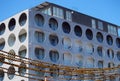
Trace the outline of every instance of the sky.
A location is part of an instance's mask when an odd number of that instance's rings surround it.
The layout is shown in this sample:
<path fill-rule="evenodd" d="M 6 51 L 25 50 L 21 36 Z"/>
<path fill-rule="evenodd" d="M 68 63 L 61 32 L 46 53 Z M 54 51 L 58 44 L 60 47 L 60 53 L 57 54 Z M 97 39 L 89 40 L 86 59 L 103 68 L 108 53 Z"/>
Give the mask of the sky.
<path fill-rule="evenodd" d="M 49 2 L 57 4 L 79 12 L 89 15 L 93 17 L 98 18 L 105 21 L 115 24 L 119 26 L 120 26 L 120 0 L 0 0 L 0 22 L 20 12 L 26 9 L 28 9 L 40 4 L 46 1 Z"/>

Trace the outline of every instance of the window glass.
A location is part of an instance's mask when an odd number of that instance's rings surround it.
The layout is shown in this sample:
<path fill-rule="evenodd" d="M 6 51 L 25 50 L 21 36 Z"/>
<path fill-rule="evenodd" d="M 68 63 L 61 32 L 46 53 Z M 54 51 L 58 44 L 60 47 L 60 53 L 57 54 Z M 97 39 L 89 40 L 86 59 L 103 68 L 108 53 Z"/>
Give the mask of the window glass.
<path fill-rule="evenodd" d="M 63 21 L 62 28 L 64 33 L 69 34 L 71 30 L 71 28 L 69 24 L 70 23 L 64 22 Z"/>
<path fill-rule="evenodd" d="M 19 49 L 18 55 L 19 53 L 20 58 L 24 58 L 25 57 L 27 52 L 27 49 L 23 44 Z"/>
<path fill-rule="evenodd" d="M 64 18 L 63 14 L 63 10 L 61 8 L 53 7 L 53 16 L 59 17 L 60 18 Z"/>
<path fill-rule="evenodd" d="M 20 16 L 19 21 L 20 26 L 21 26 L 25 25 L 27 18 L 27 17 L 26 13 L 22 13 Z"/>
<path fill-rule="evenodd" d="M 50 8 L 46 8 L 42 10 L 42 13 L 49 15 L 51 15 L 51 8 L 49 7 Z"/>
<path fill-rule="evenodd" d="M 35 48 L 35 54 L 38 59 L 41 60 L 44 58 L 45 54 L 44 53 L 44 49 L 42 48 Z"/>
<path fill-rule="evenodd" d="M 90 40 L 94 39 L 93 38 L 93 32 L 89 29 L 87 29 L 86 32 L 86 37 Z"/>
<path fill-rule="evenodd" d="M 93 19 L 91 20 L 92 24 L 92 28 L 96 29 L 96 21 Z"/>
<path fill-rule="evenodd" d="M 6 39 L 2 38 L 0 40 L 0 50 L 2 50 L 5 46 L 5 40 Z"/>
<path fill-rule="evenodd" d="M 70 65 L 72 60 L 72 55 L 69 53 L 64 53 L 63 56 L 63 60 L 65 65 Z"/>
<path fill-rule="evenodd" d="M 103 30 L 103 23 L 100 21 L 98 21 L 98 29 Z"/>
<path fill-rule="evenodd" d="M 75 63 L 78 67 L 82 68 L 83 66 L 83 57 L 79 55 L 76 55 L 75 58 Z"/>
<path fill-rule="evenodd" d="M 66 37 L 65 36 L 62 40 L 62 42 L 64 49 L 71 49 L 72 46 L 70 45 L 72 45 L 71 40 L 70 38 Z"/>
<path fill-rule="evenodd" d="M 0 23 L 0 35 L 2 35 L 5 31 L 6 26 L 5 25 L 3 22 L 1 25 Z"/>
<path fill-rule="evenodd" d="M 79 53 L 82 52 L 83 48 L 82 46 L 82 42 L 80 40 L 76 40 L 74 43 L 74 45 L 73 46 L 75 47 L 73 47 L 74 51 Z"/>
<path fill-rule="evenodd" d="M 52 76 L 53 78 L 57 78 L 59 75 L 59 69 L 55 68 L 56 69 L 50 69 L 50 73 L 51 71 L 50 76 Z"/>
<path fill-rule="evenodd" d="M 14 78 L 15 74 L 15 68 L 12 66 L 11 65 L 8 69 L 7 76 L 8 74 L 8 77 L 10 80 Z"/>
<path fill-rule="evenodd" d="M 80 26 L 75 26 L 74 28 L 74 32 L 76 36 L 81 37 L 82 35 L 82 30 Z"/>
<path fill-rule="evenodd" d="M 37 31 L 35 33 L 35 37 L 37 42 L 42 43 L 44 41 L 45 37 L 43 32 Z"/>
<path fill-rule="evenodd" d="M 94 66 L 94 59 L 93 58 L 89 58 L 87 59 L 86 60 L 86 68 L 93 68 Z"/>
<path fill-rule="evenodd" d="M 98 32 L 97 33 L 96 37 L 98 41 L 98 42 L 102 43 L 103 41 L 103 37 L 102 33 Z"/>
<path fill-rule="evenodd" d="M 42 15 L 38 14 L 36 14 L 35 17 L 35 24 L 36 22 L 37 26 L 42 27 L 44 24 L 44 17 Z"/>
<path fill-rule="evenodd" d="M 86 49 L 85 49 L 87 54 L 93 54 L 94 50 L 94 46 L 91 44 L 86 44 Z"/>
<path fill-rule="evenodd" d="M 58 23 L 56 19 L 52 18 L 49 20 L 49 27 L 53 30 L 57 30 L 58 27 Z"/>
<path fill-rule="evenodd" d="M 98 68 L 103 68 L 103 61 L 98 61 Z"/>
<path fill-rule="evenodd" d="M 58 61 L 59 57 L 59 53 L 57 51 L 51 50 L 49 54 L 50 58 L 51 61 L 56 62 Z"/>
<path fill-rule="evenodd" d="M 117 28 L 115 26 L 109 25 L 108 26 L 108 33 L 110 33 L 114 35 L 117 35 Z"/>
<path fill-rule="evenodd" d="M 117 54 L 117 58 L 120 62 L 120 51 L 118 51 Z"/>
<path fill-rule="evenodd" d="M 66 11 L 66 20 L 67 20 L 71 21 L 72 19 L 71 12 L 70 11 Z"/>
<path fill-rule="evenodd" d="M 97 50 L 99 56 L 102 57 L 103 55 L 103 51 L 102 47 L 98 47 Z"/>
<path fill-rule="evenodd" d="M 113 44 L 113 40 L 111 36 L 109 35 L 107 35 L 106 40 L 108 44 L 108 45 L 112 45 Z"/>
<path fill-rule="evenodd" d="M 116 45 L 119 49 L 120 47 L 120 38 L 116 38 Z"/>
<path fill-rule="evenodd" d="M 59 40 L 57 35 L 52 35 L 52 33 L 49 37 L 49 42 L 50 40 L 51 45 L 56 46 L 58 44 Z"/>
<path fill-rule="evenodd" d="M 114 51 L 112 49 L 108 49 L 107 52 L 108 57 L 111 59 L 115 58 L 114 57 Z"/>
<path fill-rule="evenodd" d="M 3 69 L 0 69 L 0 81 L 4 81 L 3 80 L 5 77 L 4 78 L 5 74 L 4 72 Z"/>

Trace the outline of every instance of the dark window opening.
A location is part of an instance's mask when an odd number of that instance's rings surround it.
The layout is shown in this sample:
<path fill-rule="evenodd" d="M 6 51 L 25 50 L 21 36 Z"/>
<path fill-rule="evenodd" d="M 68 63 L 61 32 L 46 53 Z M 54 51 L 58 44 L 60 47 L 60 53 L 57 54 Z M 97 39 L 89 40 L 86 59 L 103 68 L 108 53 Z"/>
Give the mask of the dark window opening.
<path fill-rule="evenodd" d="M 81 30 L 80 26 L 75 26 L 74 31 L 74 32 L 76 36 L 81 37 L 82 35 L 82 28 Z"/>
<path fill-rule="evenodd" d="M 66 22 L 65 21 L 62 25 L 63 32 L 69 34 L 71 30 L 70 25 Z"/>
<path fill-rule="evenodd" d="M 116 40 L 116 44 L 119 49 L 120 47 L 120 38 L 117 38 Z"/>
<path fill-rule="evenodd" d="M 9 21 L 9 25 L 8 26 L 10 31 L 11 31 L 15 28 L 16 22 L 14 18 L 13 18 Z"/>
<path fill-rule="evenodd" d="M 102 57 L 103 55 L 102 51 L 102 47 L 98 47 L 97 50 L 99 56 Z"/>
<path fill-rule="evenodd" d="M 58 41 L 58 36 L 54 35 L 50 35 L 49 38 L 49 42 L 50 40 L 51 45 L 56 46 L 58 44 L 59 40 Z"/>
<path fill-rule="evenodd" d="M 58 26 L 58 24 L 57 20 L 56 20 L 53 18 L 52 17 L 49 21 L 49 25 L 52 30 L 57 30 Z"/>
<path fill-rule="evenodd" d="M 98 32 L 96 36 L 96 37 L 98 41 L 98 42 L 102 43 L 103 41 L 103 37 L 102 33 Z"/>
<path fill-rule="evenodd" d="M 91 30 L 89 29 L 86 30 L 86 35 L 89 40 L 92 40 L 93 38 L 93 34 Z"/>
<path fill-rule="evenodd" d="M 2 35 L 5 31 L 5 24 L 3 22 L 0 26 L 0 35 Z"/>
<path fill-rule="evenodd" d="M 113 44 L 113 40 L 111 36 L 109 35 L 107 35 L 107 41 L 108 45 L 112 45 Z"/>

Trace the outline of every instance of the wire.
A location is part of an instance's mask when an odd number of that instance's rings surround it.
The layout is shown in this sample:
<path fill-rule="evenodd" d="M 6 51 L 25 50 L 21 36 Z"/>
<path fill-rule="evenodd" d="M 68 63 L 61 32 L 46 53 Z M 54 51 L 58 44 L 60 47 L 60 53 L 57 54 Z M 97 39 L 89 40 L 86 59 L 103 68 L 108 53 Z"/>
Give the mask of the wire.
<path fill-rule="evenodd" d="M 120 68 L 120 66 L 111 68 L 100 68 L 102 69 L 98 68 L 81 68 L 69 66 L 59 65 L 50 63 L 37 60 L 35 60 L 28 58 L 21 57 L 17 55 L 12 56 L 13 54 L 3 51 L 0 51 L 1 52 L 0 55 L 0 59 L 1 57 L 0 61 L 4 63 L 4 64 L 11 65 L 15 67 L 16 67 L 29 70 L 39 72 L 48 73 L 50 76 L 48 77 L 52 77 L 51 76 L 51 74 L 53 78 L 56 78 L 57 77 L 57 79 L 65 79 L 80 80 L 101 80 L 101 78 L 105 79 L 109 79 L 111 77 L 116 77 L 120 76 L 120 73 L 119 75 L 118 71 Z M 20 64 L 19 66 L 17 62 L 17 64 L 13 64 L 8 62 L 5 62 L 4 59 L 13 60 L 11 61 L 19 62 Z M 33 77 L 38 77 L 38 75 L 34 74 L 26 73 L 26 75 L 33 76 L 31 77 L 23 76 L 29 78 L 31 79 L 32 78 L 34 79 Z M 65 77 L 58 77 L 60 75 L 62 75 Z M 3 69 L 6 69 L 2 67 L 0 67 Z M 39 78 L 34 78 L 37 79 L 38 80 Z M 43 78 L 45 77 L 40 77 Z M 13 58 L 14 57 L 16 58 Z M 43 68 L 45 69 L 42 69 Z"/>

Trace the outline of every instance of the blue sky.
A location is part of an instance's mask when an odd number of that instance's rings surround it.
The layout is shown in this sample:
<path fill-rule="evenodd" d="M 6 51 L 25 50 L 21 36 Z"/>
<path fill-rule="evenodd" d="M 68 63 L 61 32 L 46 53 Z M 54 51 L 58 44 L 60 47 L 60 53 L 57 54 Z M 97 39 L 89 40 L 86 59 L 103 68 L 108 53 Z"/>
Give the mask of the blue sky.
<path fill-rule="evenodd" d="M 82 13 L 98 18 L 104 20 L 115 24 L 120 26 L 120 0 L 46 0 L 46 1 L 50 2 L 66 7 Z M 45 2 L 45 0 L 4 0 L 0 0 L 0 21 L 4 20 L 9 17 L 16 14 L 17 13 L 18 13 L 23 10 L 33 7 L 43 2 Z"/>

